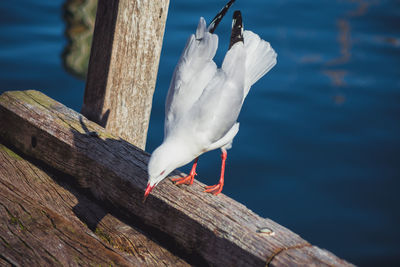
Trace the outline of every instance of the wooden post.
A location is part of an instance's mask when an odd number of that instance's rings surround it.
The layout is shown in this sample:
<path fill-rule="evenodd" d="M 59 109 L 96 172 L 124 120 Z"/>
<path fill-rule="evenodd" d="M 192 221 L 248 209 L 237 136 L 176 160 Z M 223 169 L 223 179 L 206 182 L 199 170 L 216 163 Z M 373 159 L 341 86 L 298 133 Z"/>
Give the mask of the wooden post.
<path fill-rule="evenodd" d="M 147 132 L 161 49 L 166 19 L 168 10 L 169 0 L 148 1 L 130 0 L 99 0 L 87 79 L 82 114 L 91 120 L 98 123 L 114 134 L 121 137 L 142 149 L 145 147 Z"/>
<path fill-rule="evenodd" d="M 147 182 L 147 166 L 149 154 L 112 135 L 99 126 L 72 110 L 36 91 L 16 91 L 3 93 L 0 97 L 0 141 L 11 145 L 22 152 L 68 175 L 68 179 L 78 187 L 82 187 L 91 192 L 92 196 L 103 204 L 100 206 L 109 207 L 119 217 L 130 224 L 141 226 L 141 230 L 156 240 L 161 241 L 172 251 L 177 253 L 188 263 L 203 266 L 352 266 L 349 263 L 324 250 L 312 245 L 296 234 L 269 219 L 262 218 L 234 200 L 222 194 L 217 196 L 203 193 L 204 184 L 197 181 L 191 186 L 176 186 L 169 180 L 160 183 L 144 204 L 142 201 Z M 185 175 L 175 171 L 172 175 L 178 176 Z"/>

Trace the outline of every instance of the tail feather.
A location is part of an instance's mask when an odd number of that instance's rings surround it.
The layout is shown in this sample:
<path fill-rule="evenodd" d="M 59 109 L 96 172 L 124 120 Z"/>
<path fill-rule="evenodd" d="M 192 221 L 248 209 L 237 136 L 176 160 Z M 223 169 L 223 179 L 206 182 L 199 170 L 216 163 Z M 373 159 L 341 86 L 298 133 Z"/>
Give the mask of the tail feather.
<path fill-rule="evenodd" d="M 246 63 L 245 94 L 245 98 L 249 91 L 251 86 L 256 82 L 275 66 L 276 62 L 277 55 L 276 53 L 269 43 L 263 40 L 256 34 L 250 31 L 245 30 L 243 36 L 244 34 L 244 44 L 246 52 Z"/>
<path fill-rule="evenodd" d="M 196 59 L 211 60 L 215 55 L 218 45 L 218 37 L 215 35 L 208 32 L 206 28 L 206 23 L 203 17 L 200 17 L 197 29 L 195 35 L 192 35 L 189 39 L 184 50 L 182 59 L 186 60 L 191 59 L 191 60 Z"/>
<path fill-rule="evenodd" d="M 220 11 L 214 18 L 211 22 L 209 26 L 208 27 L 208 32 L 213 33 L 220 22 L 224 16 L 226 14 L 228 10 L 235 1 L 236 0 L 230 0 Z"/>
<path fill-rule="evenodd" d="M 243 42 L 243 26 L 241 12 L 237 10 L 238 11 L 235 11 L 233 15 L 232 26 L 231 37 L 230 41 L 229 50 L 235 43 L 239 42 Z"/>
<path fill-rule="evenodd" d="M 198 25 L 196 31 L 195 36 L 197 40 L 200 40 L 204 38 L 206 31 L 206 22 L 203 17 L 200 17 Z"/>

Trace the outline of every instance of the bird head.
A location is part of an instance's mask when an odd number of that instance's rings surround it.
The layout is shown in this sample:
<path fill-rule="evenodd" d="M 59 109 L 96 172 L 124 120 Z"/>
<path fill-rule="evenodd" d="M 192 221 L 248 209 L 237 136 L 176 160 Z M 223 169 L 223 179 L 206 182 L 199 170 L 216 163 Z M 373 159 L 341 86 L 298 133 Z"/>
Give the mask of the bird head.
<path fill-rule="evenodd" d="M 148 172 L 149 178 L 146 190 L 144 196 L 144 201 L 148 196 L 153 188 L 157 186 L 157 184 L 167 177 L 173 170 L 186 164 L 191 161 L 194 157 L 191 156 L 183 147 L 176 143 L 162 143 L 152 154 L 148 166 Z"/>

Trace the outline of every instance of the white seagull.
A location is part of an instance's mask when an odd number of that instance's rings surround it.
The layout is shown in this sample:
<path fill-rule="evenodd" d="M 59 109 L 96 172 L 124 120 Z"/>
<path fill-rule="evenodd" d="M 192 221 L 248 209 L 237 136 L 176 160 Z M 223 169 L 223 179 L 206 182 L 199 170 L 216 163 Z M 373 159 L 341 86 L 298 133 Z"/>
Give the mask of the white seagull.
<path fill-rule="evenodd" d="M 256 34 L 248 30 L 243 31 L 242 19 L 240 11 L 235 11 L 233 16 L 231 37 L 229 49 L 226 54 L 221 68 L 218 68 L 213 60 L 218 46 L 218 36 L 212 33 L 235 0 L 230 0 L 213 20 L 207 28 L 205 20 L 201 17 L 195 34 L 192 34 L 189 38 L 174 72 L 166 99 L 164 137 L 163 143 L 152 153 L 148 167 L 149 178 L 144 198 L 145 200 L 153 188 L 175 169 L 189 163 L 194 159 L 194 164 L 188 177 L 172 179 L 177 184 L 192 184 L 195 176 L 198 157 L 205 152 L 220 148 L 222 152 L 222 163 L 219 184 L 205 187 L 205 191 L 216 195 L 221 192 L 224 184 L 224 174 L 227 149 L 231 148 L 233 140 L 239 129 L 238 117 L 244 101 L 252 85 L 268 72 L 276 63 L 277 55 L 268 42 L 263 40 Z"/>

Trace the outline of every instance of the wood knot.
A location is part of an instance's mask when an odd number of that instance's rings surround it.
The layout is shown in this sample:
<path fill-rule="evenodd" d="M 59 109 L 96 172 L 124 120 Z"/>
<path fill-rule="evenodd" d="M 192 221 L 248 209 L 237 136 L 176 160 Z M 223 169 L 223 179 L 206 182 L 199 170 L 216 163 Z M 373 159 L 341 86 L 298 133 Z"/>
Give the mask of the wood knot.
<path fill-rule="evenodd" d="M 31 139 L 31 145 L 34 149 L 37 145 L 37 138 L 34 136 L 32 136 Z"/>

